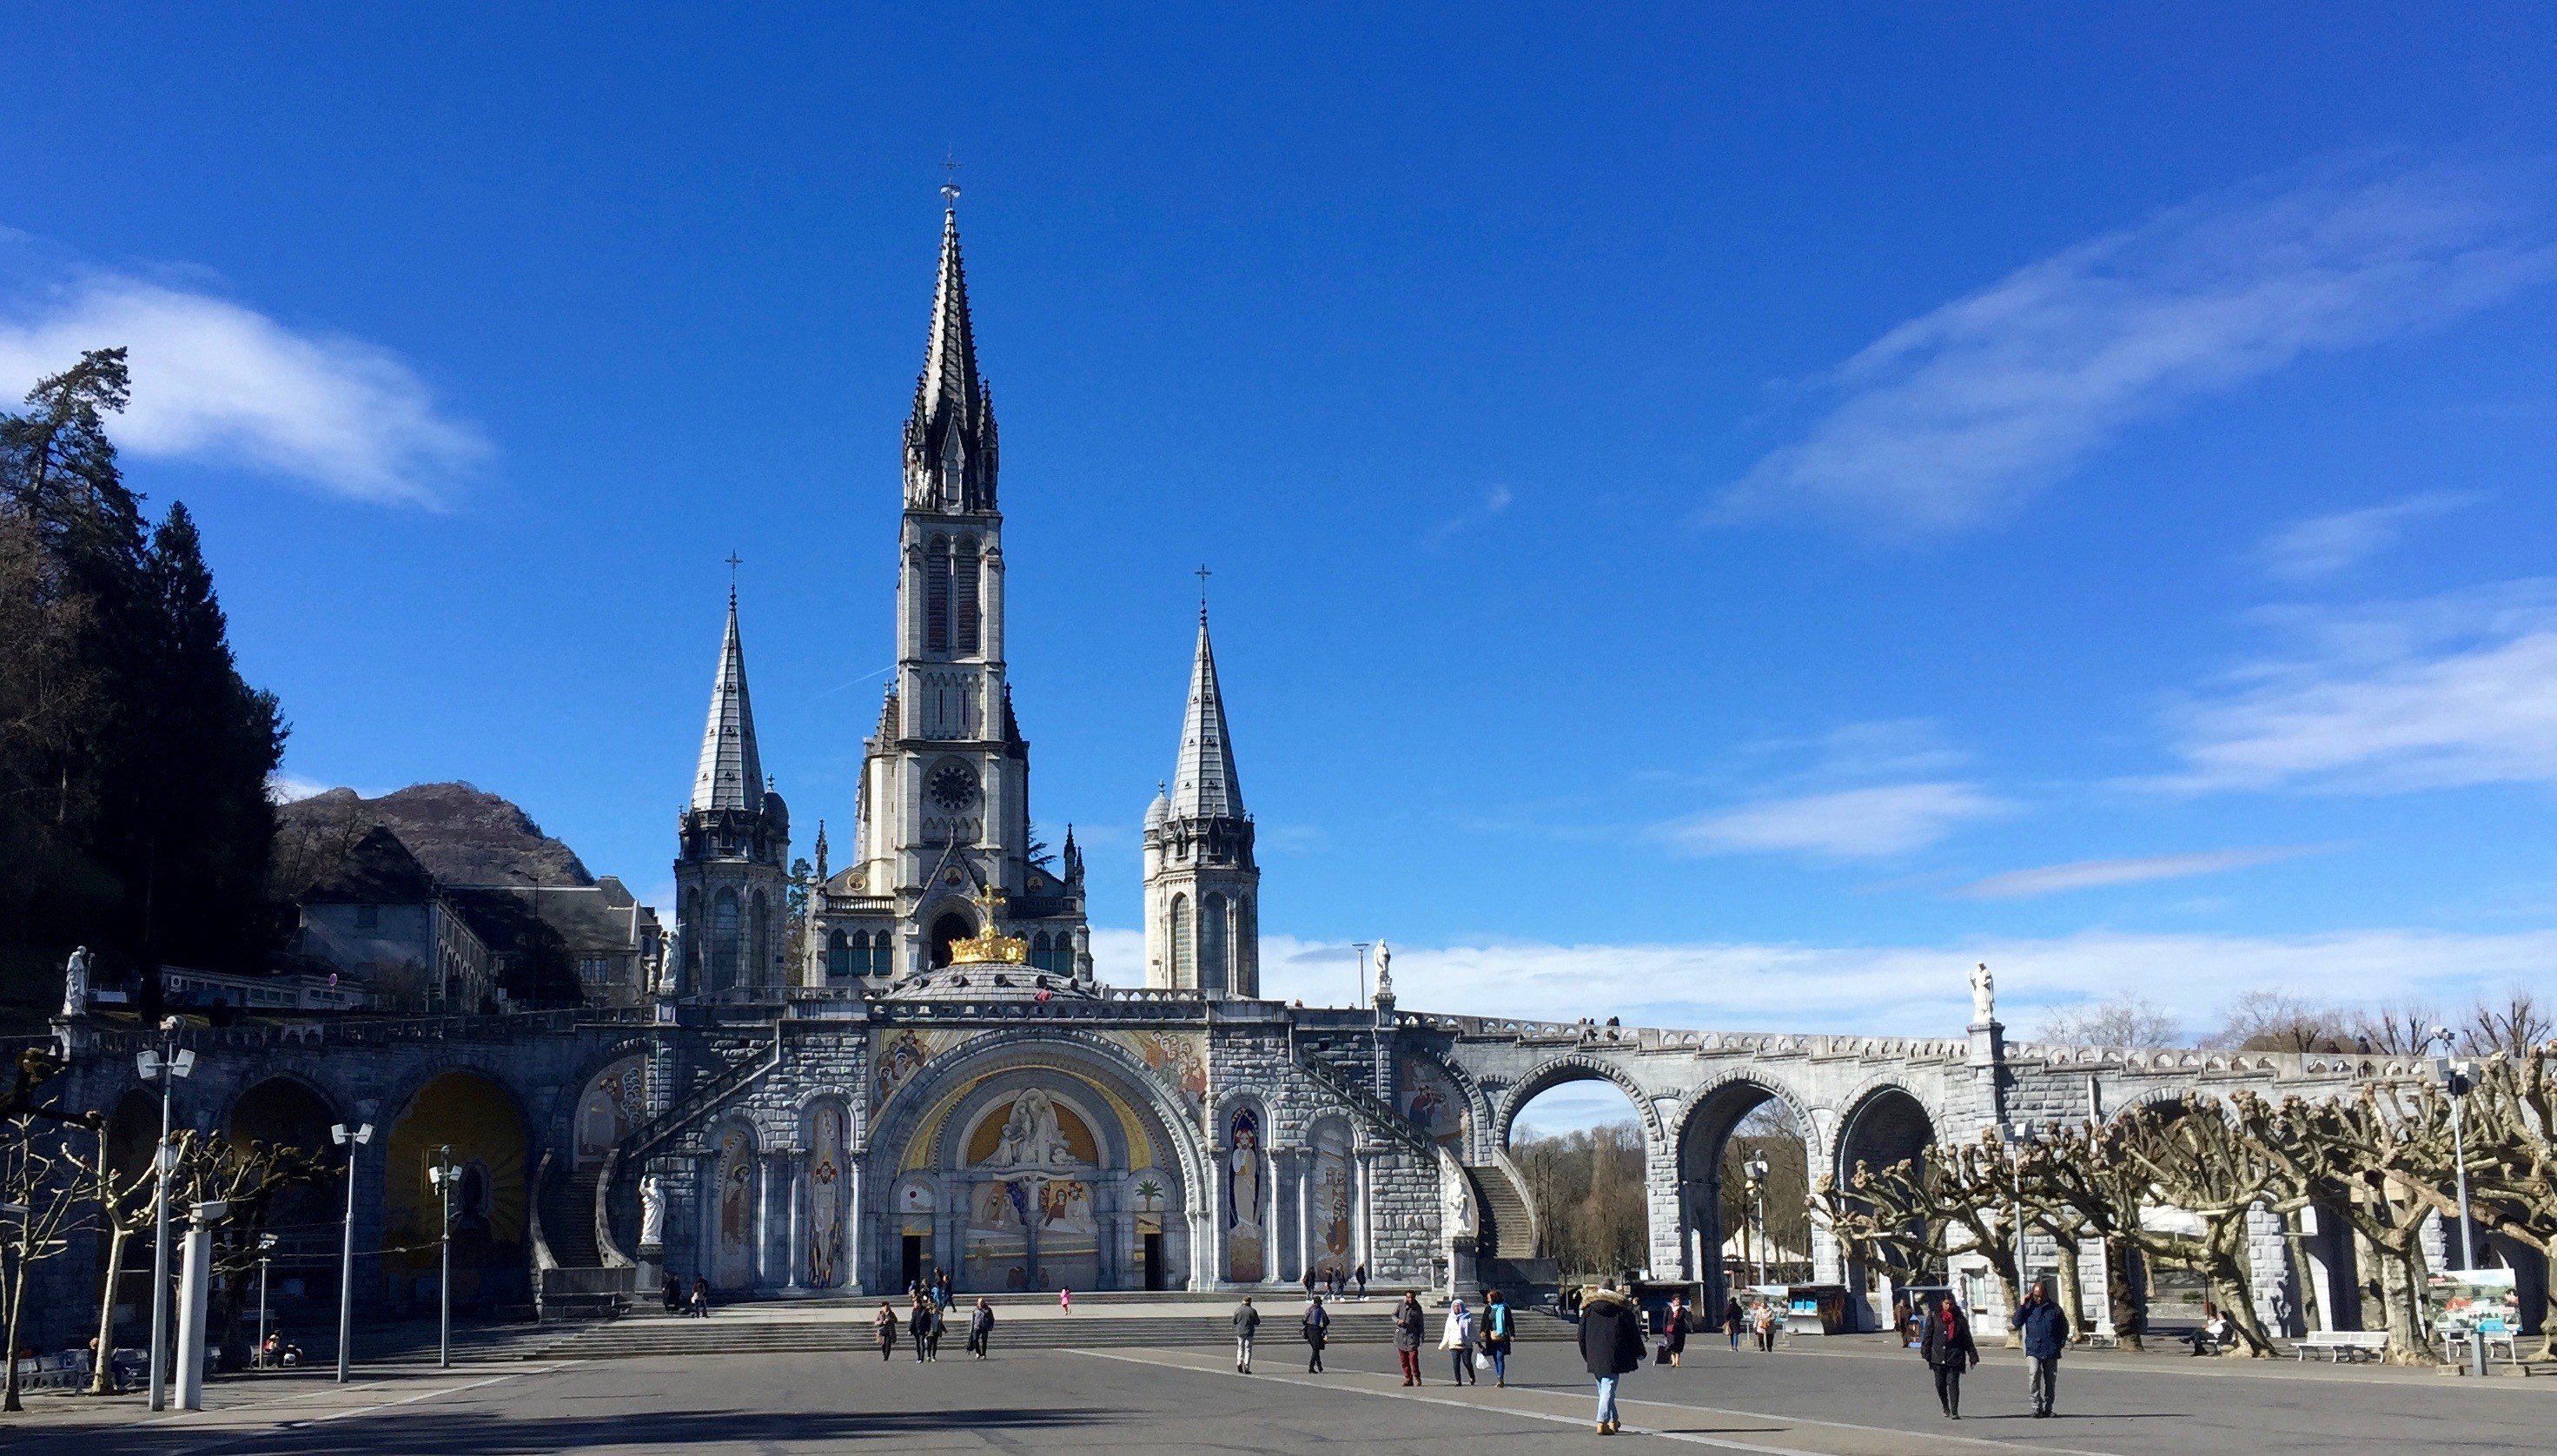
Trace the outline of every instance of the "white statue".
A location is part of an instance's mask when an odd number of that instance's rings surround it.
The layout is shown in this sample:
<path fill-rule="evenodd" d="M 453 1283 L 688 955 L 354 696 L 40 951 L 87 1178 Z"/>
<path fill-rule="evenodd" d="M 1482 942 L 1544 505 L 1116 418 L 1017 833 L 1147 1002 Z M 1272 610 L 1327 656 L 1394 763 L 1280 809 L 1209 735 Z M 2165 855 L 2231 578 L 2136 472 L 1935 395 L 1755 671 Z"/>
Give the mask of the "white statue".
<path fill-rule="evenodd" d="M 1054 1107 L 1045 1093 L 1034 1087 L 1020 1094 L 1014 1102 L 996 1149 L 983 1166 L 1000 1169 L 1071 1166 L 1075 1159 L 1063 1136 Z"/>
<path fill-rule="evenodd" d="M 1994 980 L 1985 963 L 1979 963 L 1969 979 L 1974 1010 L 1972 1025 L 1988 1025 L 1994 1020 Z"/>
<path fill-rule="evenodd" d="M 64 1005 L 61 1013 L 67 1017 L 85 1016 L 90 993 L 90 954 L 84 946 L 75 949 L 67 963 Z"/>
<path fill-rule="evenodd" d="M 661 938 L 654 980 L 653 993 L 659 996 L 673 996 L 680 993 L 680 980 L 682 972 L 683 933 L 680 923 L 666 929 Z"/>
<path fill-rule="evenodd" d="M 1380 938 L 1376 948 L 1376 996 L 1391 996 L 1393 993 L 1390 971 L 1391 950 L 1387 943 Z"/>
<path fill-rule="evenodd" d="M 650 1174 L 643 1177 L 640 1184 L 641 1222 L 639 1243 L 643 1250 L 662 1248 L 665 1205 L 661 1179 L 658 1175 Z"/>
<path fill-rule="evenodd" d="M 1468 1177 L 1454 1157 L 1442 1147 L 1439 1152 L 1442 1187 L 1442 1214 L 1445 1235 L 1450 1238 L 1470 1238 L 1479 1234 L 1479 1225 Z"/>

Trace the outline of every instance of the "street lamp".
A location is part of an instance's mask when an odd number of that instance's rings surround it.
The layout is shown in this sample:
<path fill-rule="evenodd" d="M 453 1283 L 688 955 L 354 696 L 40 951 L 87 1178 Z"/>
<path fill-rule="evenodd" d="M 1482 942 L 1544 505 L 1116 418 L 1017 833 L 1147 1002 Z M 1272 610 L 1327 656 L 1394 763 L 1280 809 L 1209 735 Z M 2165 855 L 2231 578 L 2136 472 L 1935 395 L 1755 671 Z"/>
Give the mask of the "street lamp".
<path fill-rule="evenodd" d="M 450 1369 L 451 1300 L 450 1295 L 450 1250 L 453 1216 L 452 1201 L 455 1186 L 462 1170 L 452 1162 L 452 1147 L 447 1143 L 438 1149 L 437 1162 L 429 1170 L 430 1181 L 441 1196 L 441 1269 L 439 1281 L 440 1305 L 440 1367 Z"/>
<path fill-rule="evenodd" d="M 2478 1267 L 2464 1145 L 2464 1104 L 2474 1087 L 2475 1063 L 2465 1060 L 2446 1060 L 2442 1063 L 2446 1094 L 2450 1097 L 2463 1263 L 2466 1269 L 2474 1271 Z M 2473 1316 L 2470 1334 L 2473 1372 L 2481 1377 L 2487 1373 L 2486 1345 L 2483 1332 Z M 2450 1052 L 2454 1034 L 2448 1026 L 2436 1027 L 2426 1046 L 2435 1039 L 2441 1042 L 2445 1053 Z"/>
<path fill-rule="evenodd" d="M 347 1149 L 347 1186 L 341 1261 L 340 1314 L 337 1348 L 336 1383 L 346 1384 L 350 1377 L 351 1301 L 356 1149 L 369 1141 L 375 1128 L 367 1122 L 351 1131 L 342 1124 L 332 1125 L 333 1141 Z"/>
<path fill-rule="evenodd" d="M 174 1083 L 192 1075 L 196 1052 L 176 1046 L 183 1020 L 172 1014 L 161 1023 L 163 1050 L 145 1049 L 137 1055 L 137 1070 L 143 1081 L 159 1080 L 163 1093 L 161 1127 L 155 1162 L 155 1245 L 152 1307 L 151 1365 L 148 1405 L 153 1412 L 165 1409 L 169 1274 L 170 1210 L 169 1181 L 175 1167 L 171 1139 Z"/>
<path fill-rule="evenodd" d="M 1353 1003 L 1354 1007 L 1365 1005 L 1367 998 L 1367 954 L 1370 943 L 1362 942 L 1353 942 L 1354 947 L 1358 988 L 1357 999 Z"/>
<path fill-rule="evenodd" d="M 1772 1168 L 1763 1156 L 1754 1156 L 1744 1164 L 1743 1171 L 1755 1208 L 1756 1237 L 1753 1246 L 1757 1278 L 1756 1282 L 1763 1286 L 1768 1282 L 1766 1253 L 1767 1231 L 1764 1202 L 1764 1184 Z"/>
<path fill-rule="evenodd" d="M 262 1370 L 266 1362 L 268 1303 L 268 1274 L 272 1251 L 279 1243 L 278 1235 L 270 1233 L 259 1235 L 259 1302 L 257 1343 L 253 1365 Z"/>

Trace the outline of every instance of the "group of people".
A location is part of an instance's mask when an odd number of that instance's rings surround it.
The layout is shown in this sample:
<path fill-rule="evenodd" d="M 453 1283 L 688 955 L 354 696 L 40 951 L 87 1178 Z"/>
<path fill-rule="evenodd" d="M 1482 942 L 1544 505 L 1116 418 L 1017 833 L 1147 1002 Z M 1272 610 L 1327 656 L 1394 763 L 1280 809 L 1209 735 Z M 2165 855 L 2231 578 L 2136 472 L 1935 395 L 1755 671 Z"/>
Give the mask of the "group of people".
<path fill-rule="evenodd" d="M 2029 1390 L 2035 1419 L 2054 1415 L 2058 1364 L 2073 1333 L 2068 1315 L 2038 1283 L 2030 1287 L 2008 1323 L 2019 1334 L 2031 1369 Z M 1925 1317 L 1919 1343 L 1921 1357 L 1932 1372 L 1943 1414 L 1958 1420 L 1960 1376 L 1978 1365 L 1979 1358 L 1967 1318 L 1951 1297 L 1941 1299 Z"/>
<path fill-rule="evenodd" d="M 670 1271 L 665 1274 L 661 1289 L 661 1300 L 664 1311 L 669 1315 L 685 1315 L 707 1318 L 710 1312 L 711 1291 L 706 1277 L 697 1277 L 693 1282 L 688 1299 L 682 1281 L 678 1275 Z"/>
<path fill-rule="evenodd" d="M 1321 1270 L 1309 1267 L 1303 1273 L 1300 1284 L 1309 1300 L 1319 1291 L 1337 1301 L 1345 1294 L 1352 1283 L 1356 1285 L 1358 1299 L 1365 1300 L 1367 1296 L 1368 1272 L 1364 1262 L 1347 1272 L 1337 1265 Z"/>
<path fill-rule="evenodd" d="M 894 1350 L 901 1322 L 907 1333 L 918 1363 L 936 1362 L 948 1321 L 949 1291 L 945 1285 L 917 1287 L 909 1293 L 910 1309 L 902 1322 L 892 1304 L 882 1301 L 875 1320 L 876 1341 L 882 1362 L 890 1358 Z M 996 1316 L 990 1300 L 981 1296 L 968 1315 L 966 1350 L 974 1359 L 988 1359 Z"/>
<path fill-rule="evenodd" d="M 1451 1354 L 1451 1380 L 1458 1385 L 1477 1384 L 1479 1371 L 1486 1367 L 1494 1374 L 1496 1387 L 1506 1386 L 1506 1363 L 1516 1335 L 1514 1311 L 1498 1289 L 1486 1290 L 1484 1308 L 1477 1314 L 1461 1299 L 1451 1300 L 1436 1347 Z M 1418 1356 L 1426 1335 L 1426 1317 L 1415 1292 L 1406 1292 L 1392 1314 L 1396 1347 L 1405 1387 L 1422 1385 Z M 1322 1293 L 1311 1294 L 1300 1318 L 1300 1337 L 1309 1349 L 1307 1374 L 1324 1373 L 1323 1358 L 1333 1320 Z M 1256 1338 L 1264 1317 L 1248 1295 L 1232 1313 L 1237 1373 L 1251 1375 Z M 1364 1267 L 1357 1272 L 1363 1286 Z"/>

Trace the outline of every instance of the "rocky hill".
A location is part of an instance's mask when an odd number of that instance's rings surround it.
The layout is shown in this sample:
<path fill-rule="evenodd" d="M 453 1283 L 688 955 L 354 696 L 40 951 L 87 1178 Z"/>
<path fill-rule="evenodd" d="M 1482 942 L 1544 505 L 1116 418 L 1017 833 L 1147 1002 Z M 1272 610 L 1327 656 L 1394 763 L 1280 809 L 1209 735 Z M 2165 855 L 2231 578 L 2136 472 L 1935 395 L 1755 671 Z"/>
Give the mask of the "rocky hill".
<path fill-rule="evenodd" d="M 506 799 L 460 781 L 415 785 L 369 800 L 348 788 L 336 788 L 281 806 L 271 881 L 279 894 L 292 897 L 332 867 L 375 825 L 387 825 L 439 881 L 450 884 L 496 884 L 593 885 L 595 877 L 566 844 L 545 834 L 523 809 Z"/>

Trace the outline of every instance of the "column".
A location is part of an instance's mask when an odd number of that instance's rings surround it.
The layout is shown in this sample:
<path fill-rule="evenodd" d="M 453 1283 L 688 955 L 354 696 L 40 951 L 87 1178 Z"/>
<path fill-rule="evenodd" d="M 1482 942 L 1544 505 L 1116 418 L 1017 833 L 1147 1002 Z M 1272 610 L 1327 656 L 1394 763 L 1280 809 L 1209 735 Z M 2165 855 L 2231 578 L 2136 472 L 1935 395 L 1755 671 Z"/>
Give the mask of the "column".
<path fill-rule="evenodd" d="M 863 1193 L 863 1162 L 848 1155 L 845 1160 L 845 1225 L 848 1248 L 846 1254 L 846 1286 L 850 1294 L 866 1293 L 865 1279 L 869 1249 L 875 1236 L 865 1213 Z"/>
<path fill-rule="evenodd" d="M 789 1156 L 785 1174 L 788 1270 L 784 1286 L 793 1292 L 801 1289 L 800 1270 L 804 1261 L 802 1245 L 804 1214 L 802 1203 L 806 1162 L 804 1154 L 794 1151 Z"/>
<path fill-rule="evenodd" d="M 1002 664 L 1005 659 L 1004 562 L 1000 546 L 989 542 L 980 558 L 980 592 L 982 656 L 990 663 Z"/>
<path fill-rule="evenodd" d="M 1310 1197 L 1311 1174 L 1315 1164 L 1314 1150 L 1309 1146 L 1295 1151 L 1297 1276 L 1300 1281 L 1313 1266 L 1313 1245 L 1311 1236 Z"/>
<path fill-rule="evenodd" d="M 1367 1268 L 1373 1277 L 1379 1273 L 1372 1265 L 1372 1203 L 1371 1190 L 1375 1149 L 1360 1146 L 1353 1150 L 1354 1229 L 1356 1261 L 1353 1266 L 1353 1273 L 1359 1268 Z"/>
<path fill-rule="evenodd" d="M 1264 1282 L 1278 1282 L 1280 1273 L 1278 1165 L 1280 1153 L 1273 1148 L 1268 1155 L 1269 1169 L 1263 1183 L 1262 1201 L 1266 1211 L 1262 1219 L 1264 1231 Z"/>
<path fill-rule="evenodd" d="M 772 1158 L 771 1154 L 758 1154 L 755 1160 L 757 1185 L 756 1202 L 756 1243 L 754 1262 L 755 1283 L 759 1288 L 770 1285 L 769 1273 L 771 1239 L 771 1204 Z"/>

